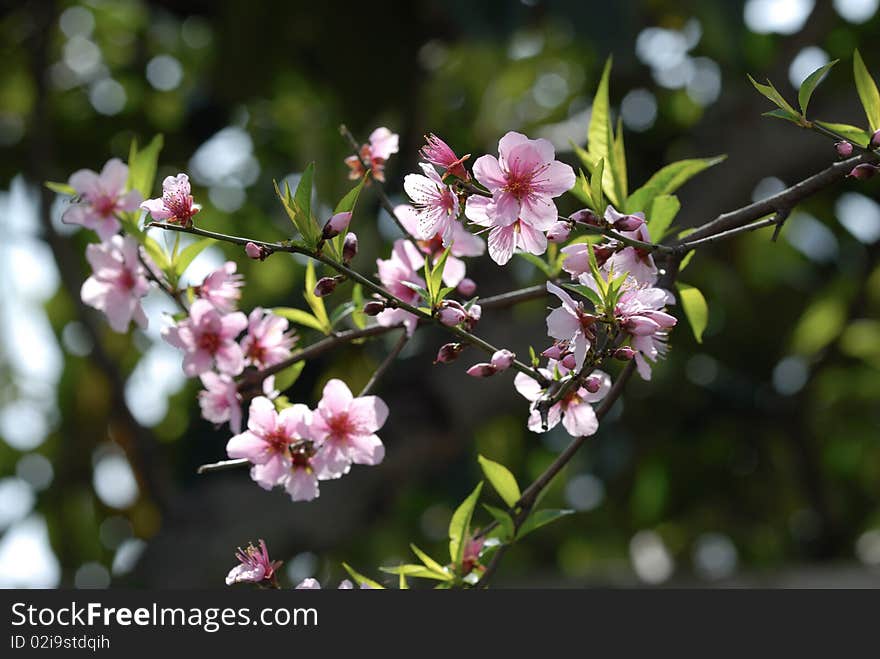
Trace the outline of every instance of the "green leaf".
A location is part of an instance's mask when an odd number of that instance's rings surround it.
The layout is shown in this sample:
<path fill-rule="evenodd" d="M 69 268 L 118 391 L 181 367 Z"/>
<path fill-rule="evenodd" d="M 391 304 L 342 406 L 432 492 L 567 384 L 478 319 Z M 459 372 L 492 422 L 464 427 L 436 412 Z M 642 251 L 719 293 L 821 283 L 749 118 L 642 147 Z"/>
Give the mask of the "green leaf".
<path fill-rule="evenodd" d="M 172 270 L 170 261 L 164 249 L 159 243 L 149 236 L 144 236 L 142 243 L 147 253 L 150 257 L 161 270 L 166 273 Z"/>
<path fill-rule="evenodd" d="M 576 179 L 575 186 L 569 191 L 578 199 L 589 207 L 595 210 L 595 206 L 592 200 L 590 188 L 590 184 L 585 175 L 583 169 L 579 169 L 578 175 Z"/>
<path fill-rule="evenodd" d="M 274 384 L 276 390 L 283 392 L 291 388 L 298 379 L 305 366 L 305 359 L 295 363 L 276 374 Z"/>
<path fill-rule="evenodd" d="M 66 195 L 74 197 L 78 196 L 76 190 L 71 186 L 65 183 L 47 181 L 43 183 L 47 188 L 58 194 Z"/>
<path fill-rule="evenodd" d="M 447 259 L 451 249 L 451 244 L 443 252 L 432 268 L 429 275 L 426 271 L 427 277 L 426 278 L 429 288 L 429 292 L 431 296 L 429 303 L 432 306 L 436 305 L 440 299 L 439 292 L 442 286 L 442 279 Z M 427 258 L 425 261 L 427 271 L 430 258 Z"/>
<path fill-rule="evenodd" d="M 158 158 L 164 143 L 162 134 L 155 136 L 151 142 L 142 150 L 138 150 L 136 141 L 132 141 L 128 165 L 129 169 L 128 188 L 139 191 L 145 200 L 151 197 L 158 162 Z"/>
<path fill-rule="evenodd" d="M 448 579 L 453 579 L 453 576 L 448 569 L 433 559 L 413 543 L 411 543 L 410 548 L 429 570 L 431 570 Z"/>
<path fill-rule="evenodd" d="M 870 140 L 871 134 L 863 129 L 846 124 L 814 120 L 815 123 L 842 136 L 852 143 L 866 148 Z"/>
<path fill-rule="evenodd" d="M 521 526 L 517 535 L 517 539 L 520 539 L 529 533 L 566 516 L 573 514 L 576 511 L 565 509 L 545 509 L 539 510 L 532 513 Z"/>
<path fill-rule="evenodd" d="M 354 313 L 356 307 L 353 301 L 348 301 L 337 306 L 331 313 L 329 317 L 331 326 L 335 327 L 344 319 L 353 313 Z"/>
<path fill-rule="evenodd" d="M 624 201 L 619 194 L 621 187 L 615 177 L 614 138 L 610 113 L 609 90 L 609 82 L 612 59 L 609 57 L 605 64 L 598 88 L 593 102 L 588 130 L 588 155 L 595 162 L 604 159 L 609 166 L 605 167 L 601 180 L 604 192 L 614 206 L 617 207 Z M 593 193 L 593 201 L 599 201 Z"/>
<path fill-rule="evenodd" d="M 285 307 L 277 307 L 271 310 L 275 314 L 286 318 L 292 322 L 302 326 L 310 328 L 318 331 L 324 333 L 325 328 L 319 319 L 305 311 L 300 309 Z"/>
<path fill-rule="evenodd" d="M 792 334 L 791 346 L 794 352 L 805 355 L 813 355 L 824 348 L 840 335 L 845 325 L 847 312 L 846 303 L 842 295 L 836 290 L 831 294 L 821 297 L 810 304 L 799 319 Z"/>
<path fill-rule="evenodd" d="M 619 200 L 624 206 L 628 195 L 628 178 L 626 166 L 626 161 L 625 148 L 623 134 L 623 124 L 622 117 L 618 117 L 616 136 L 614 140 L 613 157 L 612 161 L 613 165 L 613 176 Z"/>
<path fill-rule="evenodd" d="M 748 78 L 757 91 L 767 98 L 781 109 L 785 110 L 797 116 L 799 116 L 795 109 L 790 105 L 772 83 L 768 79 L 767 84 L 758 83 L 750 74 Z"/>
<path fill-rule="evenodd" d="M 800 126 L 802 122 L 800 115 L 778 108 L 773 110 L 762 113 L 762 116 L 785 120 Z"/>
<path fill-rule="evenodd" d="M 655 197 L 651 205 L 647 223 L 648 231 L 652 241 L 656 243 L 663 239 L 677 214 L 681 206 L 680 202 L 676 196 L 663 194 Z"/>
<path fill-rule="evenodd" d="M 517 252 L 517 256 L 518 256 L 527 261 L 539 269 L 543 274 L 549 278 L 554 277 L 554 271 L 551 265 L 549 264 L 540 257 L 534 255 L 527 252 Z"/>
<path fill-rule="evenodd" d="M 403 564 L 395 567 L 380 567 L 379 569 L 383 572 L 391 574 L 430 579 L 442 581 L 448 581 L 453 579 L 454 577 L 450 575 L 442 575 L 427 568 L 421 565 L 415 564 Z"/>
<path fill-rule="evenodd" d="M 385 589 L 384 586 L 373 580 L 368 578 L 354 570 L 351 566 L 343 562 L 342 564 L 344 568 L 355 581 L 356 585 L 366 585 L 374 589 Z"/>
<path fill-rule="evenodd" d="M 605 159 L 600 157 L 591 175 L 591 197 L 594 201 L 596 213 L 600 215 L 605 212 L 605 200 L 603 195 L 602 182 L 604 178 L 605 164 Z"/>
<path fill-rule="evenodd" d="M 182 250 L 177 256 L 173 263 L 175 273 L 180 277 L 188 267 L 197 256 L 208 247 L 217 242 L 214 238 L 205 238 L 189 245 Z"/>
<path fill-rule="evenodd" d="M 367 322 L 367 316 L 362 311 L 364 304 L 363 288 L 358 282 L 353 286 L 352 293 L 352 303 L 354 304 L 354 308 L 352 312 L 352 320 L 355 326 L 359 329 L 365 329 Z"/>
<path fill-rule="evenodd" d="M 872 132 L 880 129 L 880 93 L 874 80 L 868 71 L 858 50 L 854 52 L 854 74 L 857 90 Z"/>
<path fill-rule="evenodd" d="M 314 315 L 321 325 L 322 331 L 326 334 L 330 334 L 332 330 L 332 326 L 328 317 L 323 299 L 315 295 L 314 290 L 317 282 L 314 267 L 314 263 L 310 260 L 307 264 L 306 268 L 304 296 Z"/>
<path fill-rule="evenodd" d="M 726 156 L 722 155 L 714 157 L 681 160 L 665 166 L 657 172 L 642 186 L 629 197 L 626 207 L 626 212 L 631 213 L 648 210 L 654 198 L 660 195 L 671 194 L 693 177 L 704 170 L 725 160 Z"/>
<path fill-rule="evenodd" d="M 562 287 L 572 291 L 588 299 L 596 307 L 602 306 L 603 302 L 598 293 L 588 286 L 580 284 L 575 284 L 563 283 Z"/>
<path fill-rule="evenodd" d="M 514 476 L 505 466 L 501 464 L 488 459 L 481 455 L 478 455 L 478 461 L 486 477 L 504 501 L 509 507 L 513 507 L 519 500 L 521 495 L 520 489 Z"/>
<path fill-rule="evenodd" d="M 482 505 L 492 516 L 498 524 L 501 531 L 501 538 L 504 542 L 508 542 L 513 538 L 514 532 L 514 522 L 509 512 L 487 504 Z"/>
<path fill-rule="evenodd" d="M 698 343 L 702 343 L 702 336 L 708 322 L 708 307 L 704 297 L 698 288 L 683 283 L 676 283 L 681 301 L 682 307 L 691 327 L 695 338 Z"/>
<path fill-rule="evenodd" d="M 483 486 L 482 480 L 467 498 L 460 505 L 452 516 L 449 527 L 449 544 L 450 558 L 453 564 L 457 566 L 461 563 L 465 545 L 469 535 L 471 521 L 474 509 Z"/>
<path fill-rule="evenodd" d="M 365 174 L 361 179 L 357 185 L 344 195 L 344 196 L 338 203 L 334 211 L 334 214 L 345 212 L 353 212 L 360 194 L 366 182 L 369 175 Z"/>
<path fill-rule="evenodd" d="M 814 91 L 830 68 L 832 68 L 839 60 L 836 59 L 829 62 L 812 73 L 806 78 L 799 89 L 798 98 L 799 105 L 802 113 L 806 115 L 808 105 Z"/>

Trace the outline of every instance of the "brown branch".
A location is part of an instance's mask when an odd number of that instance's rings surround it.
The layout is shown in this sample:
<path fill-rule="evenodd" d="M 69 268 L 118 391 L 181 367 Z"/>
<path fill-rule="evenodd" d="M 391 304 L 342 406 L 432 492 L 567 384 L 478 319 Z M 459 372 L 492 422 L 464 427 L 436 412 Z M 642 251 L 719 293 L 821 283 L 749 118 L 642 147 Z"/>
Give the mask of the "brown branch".
<path fill-rule="evenodd" d="M 379 380 L 390 367 L 405 347 L 409 340 L 409 336 L 404 330 L 398 342 L 375 371 L 367 383 L 360 392 L 359 396 L 365 396 L 369 394 L 375 386 Z"/>

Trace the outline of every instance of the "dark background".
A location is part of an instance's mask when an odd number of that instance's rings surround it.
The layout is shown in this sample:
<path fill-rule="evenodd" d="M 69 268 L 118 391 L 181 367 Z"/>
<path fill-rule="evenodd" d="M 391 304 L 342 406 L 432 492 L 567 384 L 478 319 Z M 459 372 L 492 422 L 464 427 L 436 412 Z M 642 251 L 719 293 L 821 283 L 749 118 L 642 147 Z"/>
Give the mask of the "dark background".
<path fill-rule="evenodd" d="M 398 196 L 426 131 L 441 135 L 460 152 L 494 152 L 498 137 L 510 129 L 553 138 L 563 160 L 576 164 L 567 140 L 585 143 L 589 104 L 605 58 L 613 54 L 611 104 L 624 115 L 631 189 L 672 159 L 728 153 L 728 160 L 682 188 L 681 226 L 698 224 L 819 170 L 835 157 L 829 142 L 759 114 L 769 108 L 745 77 L 770 77 L 791 100 L 796 82 L 830 58 L 842 59 L 813 98 L 812 113 L 826 120 L 865 124 L 851 75 L 851 52 L 858 46 L 871 71 L 880 75 L 877 6 L 873 0 L 644 2 L 151 2 L 126 1 L 4 3 L 0 73 L 0 278 L 0 534 L 0 585 L 182 587 L 220 585 L 237 546 L 264 537 L 293 582 L 310 575 L 335 584 L 345 560 L 367 573 L 405 558 L 409 541 L 441 557 L 450 512 L 478 480 L 477 452 L 508 465 L 523 484 L 535 477 L 567 441 L 563 430 L 538 437 L 525 429 L 526 407 L 506 376 L 480 382 L 462 375 L 474 353 L 443 369 L 430 364 L 444 334 L 423 329 L 378 388 L 392 410 L 385 429 L 386 462 L 324 486 L 318 502 L 292 504 L 283 492 L 264 493 L 242 472 L 195 476 L 196 465 L 222 458 L 227 435 L 199 418 L 195 382 L 183 380 L 177 355 L 158 339 L 163 302 L 151 300 L 151 329 L 122 337 L 77 299 L 88 270 L 82 252 L 93 236 L 59 224 L 63 203 L 38 185 L 127 154 L 130 140 L 166 136 L 158 175 L 191 172 L 204 227 L 276 240 L 291 232 L 270 185 L 317 160 L 319 199 L 329 210 L 348 188 L 340 123 L 362 138 L 380 124 L 401 134 L 401 152 L 388 164 L 388 192 Z M 498 585 L 675 584 L 876 585 L 880 558 L 880 288 L 878 183 L 847 182 L 804 203 L 775 244 L 762 232 L 700 252 L 682 278 L 706 292 L 712 314 L 703 345 L 697 345 L 684 325 L 673 334 L 671 354 L 650 383 L 634 382 L 600 431 L 551 487 L 545 502 L 581 511 L 531 537 L 507 554 Z M 341 349 L 309 364 L 290 397 L 314 405 L 328 376 L 341 376 L 356 390 L 390 347 L 381 341 Z M 281 257 L 255 264 L 224 248 L 248 278 L 243 306 L 301 305 L 302 268 Z M 543 301 L 486 316 L 478 332 L 520 354 L 545 342 Z M 361 242 L 358 268 L 366 272 L 396 234 L 368 191 L 353 222 Z M 485 259 L 468 265 L 484 296 L 538 282 L 538 272 L 519 258 L 501 270 Z M 214 247 L 192 267 L 202 274 L 224 258 Z"/>

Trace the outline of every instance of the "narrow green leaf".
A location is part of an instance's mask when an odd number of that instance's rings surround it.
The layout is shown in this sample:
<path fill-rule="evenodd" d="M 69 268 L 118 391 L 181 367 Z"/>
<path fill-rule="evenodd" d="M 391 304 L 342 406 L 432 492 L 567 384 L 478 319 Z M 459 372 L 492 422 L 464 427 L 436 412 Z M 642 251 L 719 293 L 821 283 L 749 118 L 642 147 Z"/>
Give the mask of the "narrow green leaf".
<path fill-rule="evenodd" d="M 621 200 L 618 194 L 619 187 L 615 179 L 614 137 L 610 111 L 609 92 L 609 82 L 612 59 L 609 57 L 605 64 L 598 88 L 593 102 L 588 130 L 588 152 L 591 159 L 598 163 L 600 158 L 605 160 L 607 164 L 600 179 L 602 186 L 606 195 L 616 208 L 620 205 Z M 593 201 L 599 201 L 593 191 Z"/>
<path fill-rule="evenodd" d="M 572 284 L 566 283 L 561 286 L 589 299 L 596 307 L 602 306 L 602 301 L 597 292 L 588 286 L 580 284 Z"/>
<path fill-rule="evenodd" d="M 544 261 L 541 257 L 525 252 L 517 252 L 516 255 L 521 258 L 527 261 L 539 269 L 547 278 L 552 277 L 554 273 L 551 265 Z"/>
<path fill-rule="evenodd" d="M 492 516 L 498 524 L 501 532 L 500 539 L 504 542 L 508 542 L 513 538 L 514 532 L 514 522 L 510 514 L 506 511 L 496 507 L 484 503 L 483 506 Z"/>
<path fill-rule="evenodd" d="M 410 548 L 429 570 L 436 572 L 440 575 L 451 579 L 452 577 L 448 569 L 432 558 L 413 543 L 411 543 Z"/>
<path fill-rule="evenodd" d="M 352 300 L 354 307 L 352 314 L 352 321 L 358 329 L 365 329 L 367 322 L 367 316 L 362 311 L 364 304 L 363 288 L 358 282 L 353 286 L 352 293 Z"/>
<path fill-rule="evenodd" d="M 164 272 L 169 272 L 172 270 L 170 261 L 164 249 L 159 243 L 149 236 L 144 236 L 142 243 L 147 253 L 157 266 Z"/>
<path fill-rule="evenodd" d="M 699 289 L 684 283 L 677 283 L 676 285 L 680 296 L 682 307 L 691 327 L 695 338 L 698 343 L 702 343 L 702 335 L 708 323 L 708 307 L 705 299 Z"/>
<path fill-rule="evenodd" d="M 501 464 L 488 459 L 481 455 L 478 455 L 478 461 L 486 477 L 504 501 L 509 507 L 513 507 L 521 496 L 520 489 L 514 476 L 505 466 Z"/>
<path fill-rule="evenodd" d="M 313 262 L 309 260 L 306 267 L 304 296 L 315 317 L 321 324 L 323 333 L 331 334 L 332 327 L 322 298 L 315 295 L 314 291 L 317 281 Z"/>
<path fill-rule="evenodd" d="M 343 567 L 354 580 L 356 584 L 360 586 L 365 585 L 373 589 L 386 589 L 381 584 L 357 572 L 349 564 L 342 562 Z"/>
<path fill-rule="evenodd" d="M 353 301 L 348 301 L 337 306 L 330 314 L 329 318 L 331 326 L 335 327 L 343 320 L 355 311 L 355 305 Z"/>
<path fill-rule="evenodd" d="M 277 391 L 282 392 L 286 391 L 292 387 L 298 379 L 304 369 L 306 361 L 302 360 L 295 363 L 275 375 L 274 387 Z"/>
<path fill-rule="evenodd" d="M 597 162 L 596 166 L 593 170 L 591 177 L 591 196 L 595 204 L 595 212 L 600 215 L 604 213 L 605 209 L 605 202 L 603 194 L 603 187 L 602 183 L 604 178 L 605 164 L 604 158 L 600 157 Z"/>
<path fill-rule="evenodd" d="M 128 165 L 129 169 L 128 188 L 139 191 L 145 200 L 151 197 L 158 162 L 158 158 L 163 146 L 164 140 L 162 134 L 155 136 L 144 149 L 138 151 L 136 141 L 132 141 Z"/>
<path fill-rule="evenodd" d="M 360 194 L 363 189 L 367 179 L 368 175 L 364 175 L 356 186 L 349 190 L 338 203 L 334 211 L 334 214 L 345 212 L 353 212 Z"/>
<path fill-rule="evenodd" d="M 402 575 L 419 578 L 423 578 L 444 581 L 448 581 L 454 578 L 452 575 L 443 575 L 433 571 L 421 565 L 415 564 L 404 564 L 394 567 L 380 567 L 379 569 L 383 572 L 396 575 Z"/>
<path fill-rule="evenodd" d="M 618 117 L 616 135 L 614 140 L 613 157 L 612 161 L 613 167 L 613 175 L 617 196 L 620 205 L 625 206 L 628 195 L 628 179 L 623 131 L 623 124 L 622 117 Z"/>
<path fill-rule="evenodd" d="M 626 207 L 626 212 L 631 213 L 648 210 L 653 199 L 658 195 L 671 194 L 693 177 L 706 169 L 715 165 L 726 159 L 725 155 L 708 158 L 687 159 L 675 162 L 665 166 L 657 172 L 642 186 L 629 197 Z"/>
<path fill-rule="evenodd" d="M 648 232 L 653 242 L 658 242 L 663 239 L 677 214 L 681 206 L 680 202 L 676 196 L 663 194 L 655 197 L 651 205 L 648 215 Z"/>
<path fill-rule="evenodd" d="M 858 50 L 854 52 L 854 74 L 857 90 L 872 132 L 880 129 L 880 93 L 874 80 L 868 71 Z"/>
<path fill-rule="evenodd" d="M 430 275 L 430 285 L 429 290 L 431 293 L 432 298 L 430 302 L 432 306 L 439 302 L 439 292 L 442 286 L 442 279 L 447 259 L 451 249 L 451 244 L 443 252 L 432 268 Z M 426 258 L 426 266 L 429 262 L 431 258 Z"/>
<path fill-rule="evenodd" d="M 822 66 L 807 77 L 801 85 L 798 95 L 799 105 L 802 113 L 806 115 L 808 105 L 812 95 L 816 88 L 820 83 L 829 69 L 833 67 L 839 60 L 835 59 Z"/>
<path fill-rule="evenodd" d="M 768 79 L 767 84 L 758 83 L 750 74 L 748 78 L 757 91 L 780 108 L 798 116 L 796 111 L 785 99 L 772 83 Z"/>
<path fill-rule="evenodd" d="M 76 197 L 77 193 L 73 187 L 65 183 L 47 181 L 43 183 L 47 188 L 58 194 L 66 195 Z"/>
<path fill-rule="evenodd" d="M 576 179 L 575 185 L 570 191 L 574 196 L 589 207 L 595 209 L 591 194 L 590 184 L 585 175 L 583 169 L 579 169 L 578 175 Z"/>
<path fill-rule="evenodd" d="M 797 125 L 801 125 L 801 117 L 798 115 L 789 111 L 777 108 L 773 110 L 762 113 L 762 116 L 780 119 L 788 121 Z"/>
<path fill-rule="evenodd" d="M 529 533 L 566 516 L 573 514 L 576 511 L 565 509 L 545 509 L 539 510 L 532 513 L 521 526 L 517 535 L 517 539 L 520 539 Z"/>
<path fill-rule="evenodd" d="M 814 123 L 837 133 L 851 142 L 859 146 L 866 147 L 870 141 L 871 133 L 863 129 L 853 126 L 847 124 L 821 121 L 815 119 Z"/>
<path fill-rule="evenodd" d="M 449 527 L 449 548 L 451 561 L 456 566 L 460 565 L 464 550 L 465 544 L 469 536 L 472 515 L 483 486 L 482 480 L 467 498 L 460 505 L 452 516 Z"/>
<path fill-rule="evenodd" d="M 178 276 L 182 275 L 195 258 L 208 247 L 217 242 L 214 238 L 205 238 L 189 245 L 180 251 L 173 263 L 174 269 Z"/>
<path fill-rule="evenodd" d="M 271 310 L 275 314 L 283 317 L 299 325 L 313 329 L 323 333 L 325 329 L 320 320 L 314 316 L 303 310 L 294 308 L 282 307 L 277 307 Z"/>

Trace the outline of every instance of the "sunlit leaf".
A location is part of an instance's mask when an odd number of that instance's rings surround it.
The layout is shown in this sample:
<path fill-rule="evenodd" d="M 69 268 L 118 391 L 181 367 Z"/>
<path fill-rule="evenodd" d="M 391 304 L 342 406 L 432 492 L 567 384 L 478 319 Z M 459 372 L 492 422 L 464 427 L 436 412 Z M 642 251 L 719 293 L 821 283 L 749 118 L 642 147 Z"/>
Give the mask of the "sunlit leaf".
<path fill-rule="evenodd" d="M 371 588 L 376 589 L 385 589 L 385 587 L 373 580 L 359 573 L 346 563 L 342 563 L 344 568 L 355 581 L 356 585 L 366 585 Z"/>
<path fill-rule="evenodd" d="M 456 566 L 460 565 L 467 540 L 469 536 L 471 521 L 475 506 L 483 486 L 482 480 L 467 498 L 459 505 L 452 517 L 449 526 L 449 548 L 451 561 Z"/>
<path fill-rule="evenodd" d="M 488 459 L 481 455 L 478 455 L 478 461 L 486 477 L 504 501 L 509 507 L 513 507 L 521 496 L 520 489 L 514 476 L 505 466 L 501 464 Z"/>
<path fill-rule="evenodd" d="M 681 160 L 665 166 L 657 172 L 642 186 L 629 197 L 626 207 L 626 212 L 631 213 L 648 210 L 654 198 L 660 195 L 671 194 L 693 177 L 708 168 L 725 160 L 726 156 L 722 155 L 714 157 Z"/>
<path fill-rule="evenodd" d="M 868 71 L 858 50 L 854 52 L 854 74 L 857 90 L 872 132 L 880 129 L 880 93 L 874 80 Z"/>
<path fill-rule="evenodd" d="M 829 69 L 833 67 L 839 60 L 835 59 L 822 66 L 807 77 L 801 85 L 798 95 L 799 105 L 802 113 L 806 115 L 808 105 L 812 95 L 816 88 L 822 80 Z"/>
<path fill-rule="evenodd" d="M 77 193 L 73 187 L 65 183 L 47 181 L 43 183 L 47 188 L 58 194 L 66 195 L 76 197 Z"/>
<path fill-rule="evenodd" d="M 846 124 L 814 120 L 814 123 L 819 125 L 840 135 L 854 144 L 864 147 L 868 145 L 871 135 L 868 131 L 857 127 Z"/>
<path fill-rule="evenodd" d="M 531 532 L 569 515 L 573 514 L 576 511 L 565 509 L 545 509 L 532 512 L 524 522 L 517 533 L 518 540 Z"/>
<path fill-rule="evenodd" d="M 303 360 L 293 364 L 275 375 L 274 388 L 279 391 L 283 392 L 291 388 L 298 379 L 302 372 L 306 362 Z"/>
<path fill-rule="evenodd" d="M 676 196 L 663 194 L 654 198 L 647 216 L 648 217 L 647 228 L 652 241 L 657 242 L 661 241 L 667 233 L 681 206 L 680 202 Z"/>
<path fill-rule="evenodd" d="M 767 84 L 758 83 L 750 74 L 748 78 L 757 91 L 774 103 L 778 107 L 799 117 L 797 112 L 785 99 L 772 83 L 768 79 Z"/>
<path fill-rule="evenodd" d="M 142 243 L 148 255 L 159 268 L 164 272 L 170 272 L 172 269 L 170 260 L 165 250 L 159 243 L 149 236 L 143 236 Z"/>
<path fill-rule="evenodd" d="M 423 563 L 425 567 L 437 573 L 442 576 L 452 579 L 453 577 L 449 570 L 420 549 L 414 544 L 414 543 L 410 543 L 410 548 Z"/>
<path fill-rule="evenodd" d="M 379 569 L 383 572 L 391 574 L 444 581 L 448 581 L 454 578 L 450 575 L 439 573 L 429 569 L 422 565 L 414 564 L 403 564 L 395 567 L 380 567 Z"/>
<path fill-rule="evenodd" d="M 277 307 L 271 310 L 275 314 L 286 318 L 296 324 L 316 330 L 323 333 L 325 329 L 320 320 L 311 314 L 303 310 L 294 308 L 282 307 Z"/>
<path fill-rule="evenodd" d="M 702 293 L 696 288 L 687 284 L 681 283 L 677 283 L 677 287 L 682 307 L 691 327 L 695 338 L 698 343 L 702 343 L 702 335 L 708 323 L 708 306 Z"/>
<path fill-rule="evenodd" d="M 487 504 L 483 504 L 484 509 L 486 509 L 499 525 L 500 532 L 500 538 L 506 543 L 513 538 L 514 532 L 514 522 L 509 512 Z"/>
<path fill-rule="evenodd" d="M 304 296 L 315 317 L 320 323 L 324 333 L 329 334 L 333 329 L 327 314 L 323 298 L 316 296 L 314 292 L 317 281 L 314 267 L 314 263 L 310 260 L 307 264 L 306 268 Z"/>
<path fill-rule="evenodd" d="M 811 355 L 824 348 L 840 335 L 846 321 L 846 302 L 836 290 L 832 294 L 821 297 L 810 304 L 799 319 L 792 333 L 791 347 L 794 352 L 806 355 Z"/>
<path fill-rule="evenodd" d="M 801 125 L 801 117 L 798 115 L 789 111 L 777 108 L 773 110 L 762 113 L 762 116 L 785 120 L 798 125 Z"/>
<path fill-rule="evenodd" d="M 185 247 L 176 257 L 173 264 L 175 272 L 178 276 L 182 275 L 195 258 L 208 247 L 217 242 L 214 238 L 204 238 Z"/>
<path fill-rule="evenodd" d="M 600 157 L 591 175 L 591 197 L 594 201 L 596 213 L 600 215 L 605 211 L 605 202 L 603 192 L 603 187 L 602 183 L 604 179 L 605 163 L 605 159 Z"/>
<path fill-rule="evenodd" d="M 139 191 L 145 200 L 151 197 L 158 162 L 158 158 L 163 146 L 164 140 L 162 135 L 156 135 L 153 139 L 144 149 L 138 150 L 136 141 L 132 141 L 128 165 L 129 169 L 128 188 Z"/>

